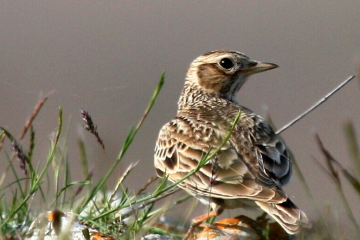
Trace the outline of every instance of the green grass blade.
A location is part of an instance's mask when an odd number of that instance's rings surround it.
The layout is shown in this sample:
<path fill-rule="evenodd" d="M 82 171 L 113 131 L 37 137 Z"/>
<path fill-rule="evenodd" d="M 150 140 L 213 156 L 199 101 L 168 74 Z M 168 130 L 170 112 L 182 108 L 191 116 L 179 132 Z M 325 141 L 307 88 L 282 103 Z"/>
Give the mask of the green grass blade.
<path fill-rule="evenodd" d="M 82 204 L 75 212 L 79 214 L 80 213 L 84 210 L 90 201 L 95 197 L 97 193 L 105 184 L 110 176 L 116 168 L 119 163 L 128 149 L 135 137 L 142 124 L 148 115 L 153 106 L 164 83 L 165 79 L 165 73 L 163 73 L 152 96 L 144 113 L 138 124 L 135 128 L 131 127 L 121 150 L 116 161 L 114 162 L 108 171 L 104 176 L 93 189 L 89 194 Z"/>

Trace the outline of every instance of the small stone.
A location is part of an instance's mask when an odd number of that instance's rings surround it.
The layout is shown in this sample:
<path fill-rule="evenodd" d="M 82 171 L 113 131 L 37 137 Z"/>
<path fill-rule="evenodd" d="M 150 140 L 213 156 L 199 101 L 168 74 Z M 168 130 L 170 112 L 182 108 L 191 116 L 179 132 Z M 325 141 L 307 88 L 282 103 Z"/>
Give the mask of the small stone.
<path fill-rule="evenodd" d="M 141 238 L 141 240 L 174 240 L 173 238 L 165 235 L 157 234 L 149 234 Z"/>

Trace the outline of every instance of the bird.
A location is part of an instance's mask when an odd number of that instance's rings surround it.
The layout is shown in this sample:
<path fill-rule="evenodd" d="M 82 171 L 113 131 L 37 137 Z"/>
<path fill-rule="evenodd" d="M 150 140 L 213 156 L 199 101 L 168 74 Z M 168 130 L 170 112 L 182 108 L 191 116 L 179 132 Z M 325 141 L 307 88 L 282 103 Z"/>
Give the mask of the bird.
<path fill-rule="evenodd" d="M 211 207 L 212 211 L 198 217 L 194 218 L 185 239 L 193 233 L 196 227 L 209 218 L 220 215 L 225 209 L 246 208 L 252 209 L 259 207 L 281 225 L 288 234 L 293 235 L 299 233 L 301 227 L 310 225 L 307 215 L 295 205 L 282 188 L 292 179 L 292 165 L 289 154 L 284 143 L 280 139 L 266 120 L 249 109 L 239 104 L 237 100 L 237 93 L 251 75 L 279 67 L 275 64 L 257 61 L 238 51 L 218 50 L 206 53 L 195 59 L 191 64 L 186 75 L 184 86 L 179 99 L 176 117 L 162 127 L 157 138 L 154 153 L 154 163 L 157 175 L 162 178 L 166 177 L 172 182 L 178 182 L 178 186 L 198 199 L 203 203 Z M 210 157 L 198 168 L 201 161 Z"/>

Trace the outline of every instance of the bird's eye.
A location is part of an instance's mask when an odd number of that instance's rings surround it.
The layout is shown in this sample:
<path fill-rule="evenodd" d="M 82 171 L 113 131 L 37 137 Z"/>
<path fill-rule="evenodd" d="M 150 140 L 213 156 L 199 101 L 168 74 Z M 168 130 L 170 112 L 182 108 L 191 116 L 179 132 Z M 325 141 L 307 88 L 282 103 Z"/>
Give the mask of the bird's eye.
<path fill-rule="evenodd" d="M 219 64 L 224 68 L 228 70 L 232 68 L 234 65 L 233 61 L 231 59 L 227 58 L 224 58 L 220 60 Z"/>

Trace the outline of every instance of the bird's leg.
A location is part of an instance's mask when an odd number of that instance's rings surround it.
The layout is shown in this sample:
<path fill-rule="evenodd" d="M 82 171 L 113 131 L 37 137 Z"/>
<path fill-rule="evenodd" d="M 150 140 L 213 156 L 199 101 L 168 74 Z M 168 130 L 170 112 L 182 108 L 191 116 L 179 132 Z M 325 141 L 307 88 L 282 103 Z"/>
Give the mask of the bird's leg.
<path fill-rule="evenodd" d="M 257 217 L 256 221 L 266 221 L 267 219 L 268 214 L 264 211 L 262 215 Z"/>
<path fill-rule="evenodd" d="M 183 240 L 191 240 L 193 236 L 193 234 L 196 228 L 197 227 L 203 222 L 208 219 L 212 217 L 218 216 L 217 212 L 216 211 L 212 211 L 210 212 L 205 214 L 197 217 L 193 219 L 189 229 L 186 234 Z"/>
<path fill-rule="evenodd" d="M 185 240 L 189 240 L 193 239 L 193 234 L 195 230 L 201 223 L 210 218 L 215 217 L 219 215 L 223 212 L 224 209 L 219 205 L 215 205 L 214 203 L 215 207 L 214 210 L 203 215 L 201 215 L 193 219 L 189 229 L 184 238 L 182 239 Z"/>

